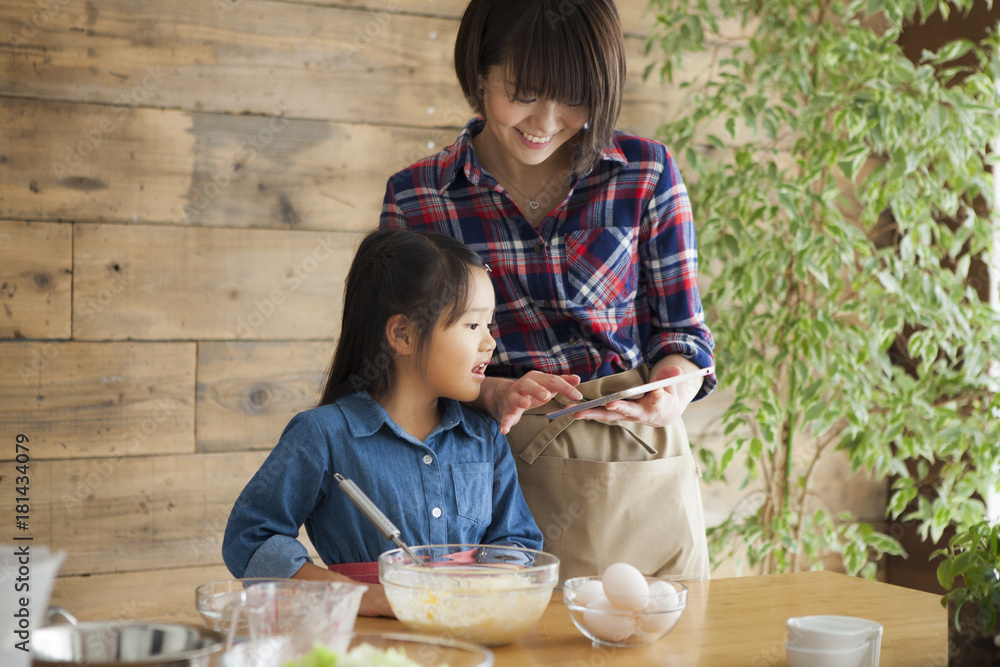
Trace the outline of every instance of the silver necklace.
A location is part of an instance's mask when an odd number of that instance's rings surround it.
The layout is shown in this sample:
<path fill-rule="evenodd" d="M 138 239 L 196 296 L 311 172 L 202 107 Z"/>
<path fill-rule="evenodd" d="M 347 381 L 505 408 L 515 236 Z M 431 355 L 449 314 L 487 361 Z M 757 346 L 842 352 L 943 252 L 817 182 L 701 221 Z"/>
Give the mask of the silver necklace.
<path fill-rule="evenodd" d="M 531 196 L 524 193 L 509 179 L 495 165 L 494 167 L 498 174 L 500 176 L 506 180 L 515 190 L 519 194 L 524 198 L 528 199 L 528 205 L 532 211 L 536 211 L 541 205 Z M 555 175 L 556 171 L 553 171 L 549 178 L 535 196 L 539 195 L 546 190 L 548 186 L 551 182 Z"/>

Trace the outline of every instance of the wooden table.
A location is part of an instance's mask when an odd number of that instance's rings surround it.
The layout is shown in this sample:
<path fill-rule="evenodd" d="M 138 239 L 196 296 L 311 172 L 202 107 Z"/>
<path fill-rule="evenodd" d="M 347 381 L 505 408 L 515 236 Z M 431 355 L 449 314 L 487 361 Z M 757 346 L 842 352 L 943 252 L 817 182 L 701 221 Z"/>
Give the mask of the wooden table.
<path fill-rule="evenodd" d="M 772 575 L 689 582 L 688 608 L 672 633 L 651 647 L 618 649 L 594 646 L 573 626 L 558 591 L 537 625 L 516 643 L 494 649 L 497 667 L 544 665 L 583 667 L 629 666 L 784 667 L 785 622 L 788 617 L 815 614 L 851 615 L 875 620 L 884 626 L 880 666 L 945 667 L 947 642 L 946 613 L 936 595 L 830 572 L 812 572 L 787 575 Z M 58 579 L 52 602 L 66 607 L 84 620 L 158 620 L 199 624 L 200 619 L 194 607 L 194 587 L 201 582 L 229 578 L 223 566 L 210 569 L 175 570 L 160 576 L 122 574 Z M 356 621 L 357 630 L 402 632 L 406 629 L 395 619 L 361 618 Z"/>
<path fill-rule="evenodd" d="M 641 648 L 595 647 L 574 627 L 558 591 L 543 616 L 531 631 L 514 644 L 494 649 L 497 667 L 547 666 L 600 667 L 607 665 L 649 666 L 764 667 L 785 667 L 785 622 L 788 617 L 815 614 L 833 614 L 863 617 L 881 623 L 884 627 L 880 666 L 940 667 L 947 665 L 947 640 L 946 613 L 936 595 L 830 572 L 812 572 L 786 575 L 770 575 L 689 582 L 688 605 L 680 622 L 669 635 L 652 646 Z M 400 622 L 389 619 L 358 618 L 355 629 L 367 631 L 405 631 Z"/>

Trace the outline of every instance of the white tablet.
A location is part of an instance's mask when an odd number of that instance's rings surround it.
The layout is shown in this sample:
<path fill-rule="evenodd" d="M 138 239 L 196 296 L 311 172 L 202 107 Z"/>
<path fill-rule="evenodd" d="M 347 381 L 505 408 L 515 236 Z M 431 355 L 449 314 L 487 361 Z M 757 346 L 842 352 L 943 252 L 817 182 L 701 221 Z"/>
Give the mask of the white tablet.
<path fill-rule="evenodd" d="M 583 402 L 546 414 L 550 421 L 562 416 L 575 413 L 583 410 L 602 406 L 612 401 L 640 396 L 650 391 L 680 383 L 694 378 L 707 376 L 714 371 L 714 365 L 699 370 L 630 388 L 595 399 Z"/>

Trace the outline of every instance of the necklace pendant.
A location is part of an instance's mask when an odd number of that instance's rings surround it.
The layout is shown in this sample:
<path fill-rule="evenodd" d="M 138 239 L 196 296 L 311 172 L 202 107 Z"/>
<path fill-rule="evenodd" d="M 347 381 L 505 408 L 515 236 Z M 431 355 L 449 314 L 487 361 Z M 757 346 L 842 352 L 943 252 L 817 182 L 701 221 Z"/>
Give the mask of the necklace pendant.
<path fill-rule="evenodd" d="M 529 199 L 529 206 L 532 210 L 536 210 L 540 207 L 539 203 L 530 198 Z"/>

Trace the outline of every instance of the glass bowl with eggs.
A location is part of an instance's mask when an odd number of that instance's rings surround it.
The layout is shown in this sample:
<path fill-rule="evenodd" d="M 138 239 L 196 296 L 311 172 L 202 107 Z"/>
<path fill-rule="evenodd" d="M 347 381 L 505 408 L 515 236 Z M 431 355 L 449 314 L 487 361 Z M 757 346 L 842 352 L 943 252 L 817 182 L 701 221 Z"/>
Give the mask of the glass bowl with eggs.
<path fill-rule="evenodd" d="M 447 544 L 410 547 L 417 559 L 417 563 L 402 549 L 392 549 L 379 556 L 379 577 L 389 603 L 398 620 L 410 630 L 494 646 L 513 643 L 534 625 L 547 607 L 558 578 L 559 559 L 553 555 L 540 551 L 510 546 L 492 545 Z"/>
<path fill-rule="evenodd" d="M 687 587 L 682 583 L 642 575 L 638 569 L 625 563 L 617 563 L 608 567 L 601 576 L 581 577 L 569 579 L 563 583 L 563 599 L 574 624 L 582 634 L 596 644 L 617 647 L 647 646 L 661 639 L 671 631 L 680 619 L 687 602 Z"/>

